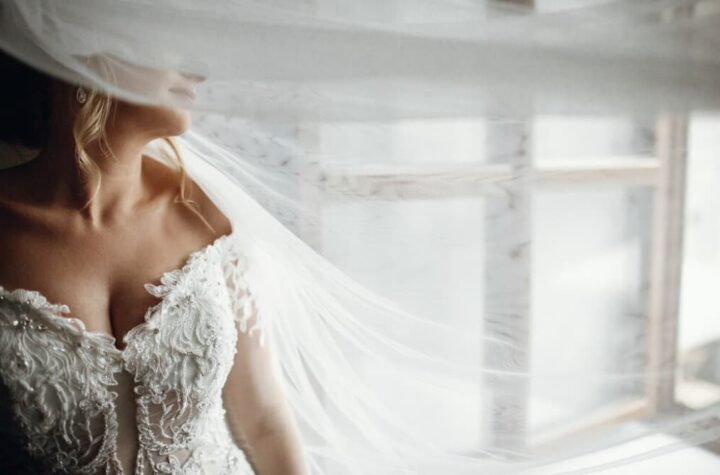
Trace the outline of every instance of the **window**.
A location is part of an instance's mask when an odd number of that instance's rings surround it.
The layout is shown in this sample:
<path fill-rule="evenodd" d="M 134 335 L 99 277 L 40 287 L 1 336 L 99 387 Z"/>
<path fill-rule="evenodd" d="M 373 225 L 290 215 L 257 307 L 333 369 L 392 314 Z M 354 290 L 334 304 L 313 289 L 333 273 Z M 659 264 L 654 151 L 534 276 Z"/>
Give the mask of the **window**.
<path fill-rule="evenodd" d="M 515 426 L 527 446 L 538 446 L 587 431 L 652 416 L 659 409 L 711 404 L 719 394 L 717 380 L 707 381 L 707 366 L 718 347 L 710 344 L 699 357 L 696 331 L 705 345 L 720 340 L 720 328 L 711 336 L 696 309 L 716 300 L 710 283 L 705 287 L 707 295 L 694 298 L 700 290 L 692 283 L 706 275 L 696 268 L 710 250 L 716 258 L 710 275 L 719 276 L 718 227 L 707 193 L 720 197 L 711 185 L 720 170 L 711 159 L 711 145 L 704 143 L 696 157 L 692 144 L 699 140 L 710 140 L 719 123 L 672 116 L 644 120 L 613 117 L 536 117 L 525 121 L 469 120 L 406 121 L 389 124 L 338 124 L 319 126 L 311 136 L 322 155 L 336 158 L 317 165 L 327 184 L 382 198 L 357 206 L 315 195 L 317 213 L 324 227 L 344 230 L 343 242 L 333 242 L 329 236 L 314 236 L 317 249 L 372 290 L 401 301 L 403 307 L 429 318 L 460 318 L 477 329 L 478 337 L 492 335 L 498 320 L 513 319 L 514 340 L 524 343 L 528 352 L 514 356 L 535 373 L 588 371 L 587 378 L 578 377 L 572 388 L 533 382 L 524 385 L 493 379 L 479 383 L 473 400 L 458 401 L 457 419 L 427 421 L 446 444 L 471 450 L 479 445 L 511 448 L 519 441 L 493 440 L 495 426 Z M 599 385 L 595 375 L 617 370 L 629 374 L 669 372 L 682 363 L 682 379 L 643 380 L 635 378 Z M 391 221 L 395 232 L 391 235 L 372 235 L 372 230 L 356 226 L 356 215 L 378 223 Z M 452 247 L 453 253 L 434 253 L 418 237 L 429 236 Z M 479 348 L 477 356 L 491 363 L 496 348 Z M 428 414 L 433 401 L 415 401 L 417 413 Z M 460 432 L 470 416 L 479 422 L 470 432 Z M 364 162 L 368 156 L 383 157 L 376 164 Z M 689 160 L 687 152 L 688 130 L 692 130 Z M 350 248 L 363 250 L 355 255 L 340 251 Z"/>

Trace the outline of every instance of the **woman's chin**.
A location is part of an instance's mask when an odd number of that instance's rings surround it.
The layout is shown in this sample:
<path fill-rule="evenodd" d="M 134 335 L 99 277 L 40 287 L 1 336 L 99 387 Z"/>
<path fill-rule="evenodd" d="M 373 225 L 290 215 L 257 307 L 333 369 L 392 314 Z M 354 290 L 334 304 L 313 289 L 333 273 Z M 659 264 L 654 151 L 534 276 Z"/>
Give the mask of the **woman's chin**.
<path fill-rule="evenodd" d="M 157 136 L 174 136 L 184 134 L 190 127 L 192 122 L 190 111 L 186 109 L 174 108 L 168 108 L 164 107 L 155 109 L 151 114 L 141 119 L 149 125 L 148 129 L 153 132 Z"/>
<path fill-rule="evenodd" d="M 138 105 L 123 102 L 117 110 L 113 121 L 116 126 L 123 127 L 123 123 L 147 136 L 159 137 L 180 135 L 186 132 L 190 128 L 192 120 L 190 110 L 178 107 Z"/>
<path fill-rule="evenodd" d="M 172 109 L 174 115 L 173 122 L 174 133 L 167 135 L 180 135 L 186 132 L 190 127 L 192 123 L 192 119 L 191 112 L 186 109 Z"/>

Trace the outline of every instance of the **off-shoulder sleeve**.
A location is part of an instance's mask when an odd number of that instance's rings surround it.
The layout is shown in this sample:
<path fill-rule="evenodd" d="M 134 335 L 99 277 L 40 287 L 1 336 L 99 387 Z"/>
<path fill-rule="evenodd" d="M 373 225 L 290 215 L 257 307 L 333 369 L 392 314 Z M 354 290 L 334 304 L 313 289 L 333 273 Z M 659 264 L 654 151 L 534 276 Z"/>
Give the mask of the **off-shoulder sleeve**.
<path fill-rule="evenodd" d="M 230 299 L 233 317 L 237 323 L 239 331 L 250 336 L 257 336 L 262 347 L 265 343 L 265 331 L 256 300 L 249 283 L 249 261 L 247 256 L 243 251 L 242 246 L 237 237 L 233 234 L 228 237 L 223 250 L 222 268 Z"/>
<path fill-rule="evenodd" d="M 236 444 L 242 450 L 255 471 L 260 464 L 257 457 L 263 456 L 262 462 L 268 467 L 267 445 L 260 456 L 254 445 L 269 433 L 278 434 L 286 440 L 297 440 L 297 428 L 291 414 L 281 382 L 278 366 L 272 346 L 266 337 L 265 317 L 253 291 L 250 261 L 238 241 L 227 242 L 223 263 L 224 271 L 237 330 L 237 341 L 233 364 L 223 389 L 223 402 L 229 427 Z M 278 453 L 273 456 L 276 460 L 284 459 L 290 461 L 299 457 L 299 444 L 288 443 L 278 447 Z M 278 467 L 285 467 L 282 462 Z"/>

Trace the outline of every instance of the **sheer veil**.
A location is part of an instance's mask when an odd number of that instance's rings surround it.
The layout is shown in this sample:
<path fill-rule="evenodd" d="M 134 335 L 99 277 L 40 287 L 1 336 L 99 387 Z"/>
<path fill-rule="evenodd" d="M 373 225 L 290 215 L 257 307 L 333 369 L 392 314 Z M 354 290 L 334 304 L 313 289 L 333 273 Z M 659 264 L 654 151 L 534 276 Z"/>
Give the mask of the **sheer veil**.
<path fill-rule="evenodd" d="M 248 281 L 261 310 L 259 332 L 275 352 L 277 371 L 299 424 L 313 474 L 377 474 L 584 473 L 632 463 L 720 439 L 716 402 L 688 407 L 656 397 L 675 385 L 681 371 L 675 349 L 678 285 L 669 269 L 682 265 L 682 253 L 647 257 L 642 245 L 651 241 L 653 252 L 670 249 L 685 225 L 669 226 L 656 243 L 658 196 L 672 198 L 687 150 L 681 125 L 691 115 L 712 116 L 720 107 L 720 3 L 713 1 L 656 0 L 534 2 L 442 0 L 193 1 L 179 0 L 2 0 L 0 7 L 0 48 L 51 75 L 133 101 L 193 108 L 194 128 L 177 140 L 188 172 L 231 220 L 249 262 Z M 535 166 L 528 124 L 537 116 L 579 117 L 622 118 L 642 124 L 620 150 L 626 169 L 610 159 L 599 166 Z M 589 177 L 592 170 L 623 190 L 623 223 L 606 209 L 569 216 L 584 226 L 607 221 L 624 247 L 609 255 L 595 247 L 586 273 L 569 249 L 558 249 L 567 217 L 553 218 L 538 208 L 556 203 L 575 209 L 561 197 L 541 198 L 542 190 L 559 182 L 608 200 Z M 185 75 L 206 77 L 193 98 L 168 92 L 167 81 Z M 566 294 L 550 302 L 531 291 L 530 280 L 560 282 Z M 584 334 L 581 330 L 598 306 L 606 310 L 607 334 Z M 545 255 L 554 256 L 542 276 L 533 273 L 531 263 Z M 534 241 L 532 227 L 557 228 L 551 239 Z M 584 341 L 588 351 L 565 356 L 562 346 Z M 423 145 L 407 149 L 398 140 L 406 133 Z M 602 275 L 606 257 L 626 264 Z M 621 401 L 633 410 L 607 410 L 606 400 Z M 163 144 L 150 145 L 146 153 L 163 160 Z M 716 154 L 718 141 L 708 140 L 702 153 Z M 473 157 L 479 140 L 488 146 L 484 157 Z M 427 137 L 439 130 L 446 132 L 436 143 Z M 590 230 L 577 239 L 594 242 Z M 414 158 L 430 154 L 434 163 Z"/>

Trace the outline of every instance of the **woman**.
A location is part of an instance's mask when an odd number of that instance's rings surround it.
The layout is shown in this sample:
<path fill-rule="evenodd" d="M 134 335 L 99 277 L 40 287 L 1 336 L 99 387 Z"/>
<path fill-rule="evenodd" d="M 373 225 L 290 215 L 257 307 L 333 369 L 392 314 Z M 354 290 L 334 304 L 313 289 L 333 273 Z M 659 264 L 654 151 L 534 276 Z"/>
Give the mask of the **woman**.
<path fill-rule="evenodd" d="M 53 79 L 2 54 L 0 70 L 4 71 L 0 139 L 11 146 L 40 150 L 36 158 L 0 172 L 0 353 L 0 370 L 5 398 L 2 446 L 12 451 L 21 444 L 26 454 L 1 457 L 1 473 L 222 473 L 307 474 L 298 432 L 271 366 L 271 353 L 246 326 L 257 318 L 248 285 L 241 277 L 242 250 L 237 241 L 244 231 L 231 222 L 185 171 L 180 157 L 168 138 L 174 167 L 143 154 L 150 141 L 182 134 L 190 124 L 190 112 L 176 108 L 132 104 Z M 169 72 L 157 77 L 170 94 L 192 96 L 192 88 L 201 78 Z"/>

